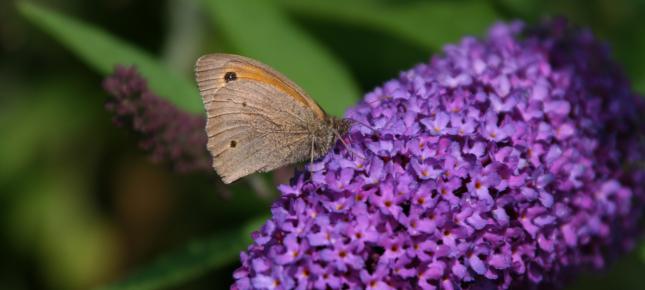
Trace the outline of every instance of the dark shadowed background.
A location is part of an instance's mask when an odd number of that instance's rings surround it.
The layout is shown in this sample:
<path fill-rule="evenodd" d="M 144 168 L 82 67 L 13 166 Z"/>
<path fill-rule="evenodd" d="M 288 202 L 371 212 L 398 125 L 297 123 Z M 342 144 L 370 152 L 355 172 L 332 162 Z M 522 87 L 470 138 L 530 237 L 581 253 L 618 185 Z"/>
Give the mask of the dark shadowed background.
<path fill-rule="evenodd" d="M 116 64 L 135 64 L 148 80 L 153 91 L 183 109 L 200 115 L 203 111 L 192 77 L 193 63 L 200 55 L 211 52 L 231 52 L 254 57 L 277 68 L 309 91 L 329 113 L 339 115 L 367 91 L 440 50 L 442 46 L 468 35 L 481 35 L 497 20 L 521 19 L 529 23 L 554 15 L 565 16 L 578 25 L 590 27 L 599 37 L 607 42 L 639 92 L 645 93 L 645 1 L 542 1 L 538 0 L 456 1 L 402 1 L 280 0 L 276 1 L 178 0 L 161 1 L 107 0 L 86 1 L 78 0 L 22 1 L 2 0 L 0 4 L 0 289 L 169 289 L 227 289 L 232 282 L 232 271 L 238 266 L 238 252 L 251 242 L 248 235 L 268 214 L 271 201 L 276 197 L 275 180 L 286 180 L 294 168 L 243 180 L 225 188 L 212 171 L 177 174 L 164 162 L 153 163 L 137 145 L 138 135 L 114 126 L 103 106 L 108 97 L 100 85 Z M 641 247 L 612 265 L 607 273 L 590 273 L 574 282 L 570 289 L 645 289 L 645 247 Z"/>

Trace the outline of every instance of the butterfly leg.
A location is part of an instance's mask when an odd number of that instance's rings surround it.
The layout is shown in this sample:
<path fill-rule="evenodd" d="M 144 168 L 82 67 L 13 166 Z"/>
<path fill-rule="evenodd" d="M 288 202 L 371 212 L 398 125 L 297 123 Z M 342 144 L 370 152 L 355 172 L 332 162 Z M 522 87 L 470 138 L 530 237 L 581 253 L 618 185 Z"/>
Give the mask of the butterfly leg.
<path fill-rule="evenodd" d="M 311 142 L 310 159 L 310 165 L 313 164 L 314 158 L 314 150 L 315 138 L 311 138 Z"/>
<path fill-rule="evenodd" d="M 343 138 L 339 136 L 338 138 L 345 147 L 350 154 L 353 159 L 355 157 L 355 153 L 354 150 L 352 150 L 350 146 L 345 142 Z"/>
<path fill-rule="evenodd" d="M 349 146 L 338 132 L 338 131 L 334 129 L 334 132 L 338 140 L 343 144 L 346 149 L 350 154 L 352 157 L 353 159 L 355 156 L 359 156 L 361 159 L 365 159 L 365 157 L 360 154 L 359 154 Z"/>

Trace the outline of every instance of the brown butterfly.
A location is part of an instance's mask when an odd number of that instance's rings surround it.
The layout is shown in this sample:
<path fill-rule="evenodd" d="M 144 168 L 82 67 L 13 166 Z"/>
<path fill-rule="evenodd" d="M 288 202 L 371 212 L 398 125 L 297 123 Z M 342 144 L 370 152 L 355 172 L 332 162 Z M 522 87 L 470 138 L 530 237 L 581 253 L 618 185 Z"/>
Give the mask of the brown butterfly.
<path fill-rule="evenodd" d="M 309 159 L 313 160 L 323 155 L 348 131 L 352 121 L 328 116 L 320 106 L 302 89 L 283 75 L 266 65 L 252 59 L 236 55 L 226 54 L 208 54 L 197 59 L 195 70 L 196 78 L 207 114 L 206 130 L 208 137 L 207 147 L 213 158 L 213 167 L 225 183 L 230 183 L 240 178 L 255 172 L 266 172 L 285 165 Z"/>

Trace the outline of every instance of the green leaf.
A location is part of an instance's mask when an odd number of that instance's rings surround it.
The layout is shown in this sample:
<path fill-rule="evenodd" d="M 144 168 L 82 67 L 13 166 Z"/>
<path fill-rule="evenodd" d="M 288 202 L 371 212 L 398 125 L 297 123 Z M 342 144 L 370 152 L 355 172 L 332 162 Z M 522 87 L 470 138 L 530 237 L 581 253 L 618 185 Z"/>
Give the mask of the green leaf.
<path fill-rule="evenodd" d="M 626 253 L 616 261 L 610 260 L 602 271 L 586 271 L 581 273 L 563 290 L 595 290 L 618 289 L 643 289 L 643 270 L 645 267 L 645 262 L 635 253 Z"/>
<path fill-rule="evenodd" d="M 152 56 L 96 27 L 90 25 L 27 2 L 22 1 L 17 4 L 19 10 L 26 19 L 55 38 L 66 47 L 72 51 L 96 71 L 104 75 L 112 73 L 116 64 L 129 65 L 135 65 L 140 72 L 145 76 L 151 89 L 160 96 L 166 98 L 177 106 L 190 112 L 199 113 L 204 111 L 195 84 L 187 79 L 179 76 L 156 60 Z"/>
<path fill-rule="evenodd" d="M 349 72 L 338 59 L 312 37 L 288 19 L 285 15 L 273 1 L 241 0 L 234 1 L 220 0 L 203 0 L 216 25 L 237 50 L 236 52 L 259 60 L 268 64 L 286 75 L 301 86 L 328 112 L 333 115 L 342 115 L 345 109 L 354 103 L 359 95 L 359 91 Z"/>
<path fill-rule="evenodd" d="M 116 242 L 113 238 L 113 227 L 104 220 L 104 216 L 93 210 L 91 197 L 87 193 L 91 188 L 89 184 L 94 171 L 87 166 L 93 163 L 79 164 L 79 160 L 90 156 L 75 156 L 75 162 L 67 162 L 69 157 L 59 152 L 58 156 L 51 156 L 51 161 L 43 162 L 29 172 L 28 178 L 24 178 L 11 190 L 12 198 L 3 199 L 3 217 L 7 220 L 5 230 L 9 238 L 5 241 L 12 244 L 11 251 L 19 251 L 22 256 L 30 255 L 42 270 L 41 282 L 53 289 L 82 289 L 100 279 L 115 266 L 115 250 Z M 90 150 L 79 155 L 93 155 Z M 61 162 L 52 162 L 59 158 Z"/>
<path fill-rule="evenodd" d="M 7 101 L 0 104 L 0 136 L 4 137 L 0 145 L 0 186 L 11 184 L 24 178 L 29 179 L 33 166 L 40 167 L 44 156 L 75 140 L 72 136 L 83 131 L 87 132 L 101 115 L 102 108 L 96 99 L 86 97 L 99 95 L 95 87 L 83 82 L 79 83 L 77 78 L 69 75 L 60 74 L 50 76 L 42 80 L 31 78 L 22 82 L 13 80 L 16 86 L 10 86 L 5 82 L 0 82 L 0 86 Z M 0 197 L 17 194 L 13 190 L 6 191 L 0 190 Z M 91 140 L 100 140 L 99 136 Z"/>
<path fill-rule="evenodd" d="M 266 221 L 266 217 L 254 219 L 238 230 L 224 232 L 207 239 L 191 242 L 186 247 L 175 252 L 168 254 L 122 281 L 99 288 L 99 290 L 143 290 L 164 289 L 179 285 L 196 278 L 203 274 L 216 268 L 231 264 L 239 257 L 239 253 L 246 248 L 251 241 L 250 232 L 256 230 Z"/>
<path fill-rule="evenodd" d="M 493 8 L 485 1 L 418 1 L 402 3 L 386 3 L 382 1 L 356 0 L 349 1 L 339 0 L 328 0 L 324 1 L 310 0 L 280 0 L 288 9 L 307 16 L 322 18 L 335 22 L 339 21 L 371 28 L 390 33 L 408 40 L 427 49 L 437 49 L 450 42 L 454 42 L 465 35 L 472 34 L 479 34 L 498 18 Z"/>

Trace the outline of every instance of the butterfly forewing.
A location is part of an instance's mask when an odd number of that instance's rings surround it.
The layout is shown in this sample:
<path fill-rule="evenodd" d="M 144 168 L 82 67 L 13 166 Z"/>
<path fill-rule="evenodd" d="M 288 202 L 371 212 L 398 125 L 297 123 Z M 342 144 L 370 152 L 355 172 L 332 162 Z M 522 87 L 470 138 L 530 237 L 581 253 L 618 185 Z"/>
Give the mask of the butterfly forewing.
<path fill-rule="evenodd" d="M 257 171 L 269 171 L 278 167 L 306 159 L 311 148 L 312 137 L 307 126 L 321 122 L 316 111 L 306 106 L 306 102 L 297 100 L 287 92 L 297 92 L 301 89 L 288 86 L 282 87 L 275 85 L 281 83 L 288 84 L 289 80 L 273 79 L 274 75 L 268 73 L 262 74 L 262 68 L 254 64 L 244 65 L 240 59 L 227 55 L 212 55 L 198 59 L 196 70 L 197 78 L 207 113 L 208 149 L 213 157 L 213 166 L 226 184 Z M 305 95 L 297 95 L 304 99 L 315 103 Z M 256 68 L 261 75 L 256 76 L 252 74 Z M 234 77 L 229 73 L 235 73 Z"/>
<path fill-rule="evenodd" d="M 209 54 L 199 58 L 196 64 L 196 77 L 201 94 L 205 98 L 213 93 L 227 84 L 227 74 L 232 77 L 234 73 L 235 79 L 246 79 L 268 84 L 273 86 L 281 92 L 290 96 L 294 100 L 310 110 L 321 120 L 325 119 L 326 115 L 322 108 L 312 99 L 308 95 L 304 90 L 280 73 L 268 66 L 252 59 L 236 55 L 226 54 Z"/>

